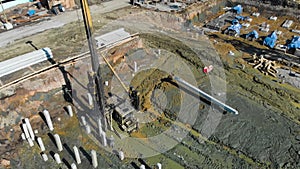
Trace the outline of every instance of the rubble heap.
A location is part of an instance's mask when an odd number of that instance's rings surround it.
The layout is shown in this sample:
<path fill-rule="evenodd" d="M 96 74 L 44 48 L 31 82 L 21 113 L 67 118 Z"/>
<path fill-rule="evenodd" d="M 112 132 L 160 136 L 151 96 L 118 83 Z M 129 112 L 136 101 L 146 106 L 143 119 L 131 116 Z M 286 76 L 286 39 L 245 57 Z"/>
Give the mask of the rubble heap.
<path fill-rule="evenodd" d="M 266 75 L 270 75 L 274 77 L 278 77 L 275 75 L 278 73 L 277 68 L 279 68 L 280 67 L 276 65 L 275 61 L 272 61 L 264 58 L 263 56 L 257 57 L 255 53 L 252 57 L 253 61 L 248 63 L 248 64 L 253 65 L 255 69 L 257 69 L 262 72 L 262 73 Z"/>

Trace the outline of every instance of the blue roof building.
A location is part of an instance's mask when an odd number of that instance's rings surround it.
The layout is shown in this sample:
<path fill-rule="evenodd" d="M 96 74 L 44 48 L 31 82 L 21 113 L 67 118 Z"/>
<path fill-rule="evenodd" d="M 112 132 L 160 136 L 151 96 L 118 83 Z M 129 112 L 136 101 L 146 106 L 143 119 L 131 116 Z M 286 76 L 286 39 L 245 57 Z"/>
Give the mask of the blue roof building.
<path fill-rule="evenodd" d="M 292 41 L 287 45 L 288 49 L 295 49 L 300 48 L 300 36 L 297 36 L 293 37 Z"/>
<path fill-rule="evenodd" d="M 258 39 L 259 37 L 259 35 L 257 31 L 255 30 L 254 30 L 250 32 L 246 35 L 246 39 L 250 38 L 254 39 Z"/>
<path fill-rule="evenodd" d="M 275 31 L 273 32 L 264 39 L 263 44 L 264 45 L 265 45 L 271 48 L 274 48 L 275 45 L 277 40 L 277 36 Z"/>
<path fill-rule="evenodd" d="M 232 8 L 232 9 L 235 13 L 240 14 L 242 13 L 243 9 L 241 5 L 238 5 Z"/>

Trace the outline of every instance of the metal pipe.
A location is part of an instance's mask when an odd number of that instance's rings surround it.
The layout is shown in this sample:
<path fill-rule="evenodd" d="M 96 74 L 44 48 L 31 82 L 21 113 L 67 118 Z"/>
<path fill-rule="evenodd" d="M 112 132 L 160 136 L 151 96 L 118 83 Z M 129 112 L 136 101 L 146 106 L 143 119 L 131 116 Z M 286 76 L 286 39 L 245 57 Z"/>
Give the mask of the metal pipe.
<path fill-rule="evenodd" d="M 41 155 L 44 161 L 48 161 L 48 158 L 47 154 L 43 153 L 41 154 L 43 155 Z"/>
<path fill-rule="evenodd" d="M 34 145 L 33 141 L 30 137 L 27 139 L 30 147 L 34 146 Z"/>
<path fill-rule="evenodd" d="M 54 130 L 51 118 L 49 113 L 46 109 L 45 111 L 44 109 L 43 114 L 46 120 L 48 126 L 51 132 L 52 131 Z"/>
<path fill-rule="evenodd" d="M 75 157 L 77 164 L 81 164 L 81 161 L 79 152 L 77 147 L 75 145 L 73 148 L 75 156 Z"/>
<path fill-rule="evenodd" d="M 85 125 L 85 127 L 87 134 L 90 134 L 91 133 L 91 129 L 89 125 L 87 125 L 89 124 Z"/>
<path fill-rule="evenodd" d="M 40 147 L 41 151 L 45 151 L 45 147 L 41 138 L 42 137 L 38 137 L 37 140 L 38 143 Z"/>
<path fill-rule="evenodd" d="M 89 93 L 87 93 L 89 106 L 92 107 L 93 107 L 93 99 L 91 94 Z"/>
<path fill-rule="evenodd" d="M 136 73 L 138 68 L 137 67 L 137 63 L 138 62 L 134 61 L 134 73 Z"/>
<path fill-rule="evenodd" d="M 75 163 L 72 163 L 71 165 L 71 169 L 77 169 L 77 167 Z"/>
<path fill-rule="evenodd" d="M 83 126 L 87 125 L 87 123 L 85 117 L 86 116 L 81 116 L 81 118 Z"/>
<path fill-rule="evenodd" d="M 26 139 L 30 138 L 29 131 L 28 133 L 27 125 L 23 123 L 22 122 L 22 126 L 25 136 Z"/>
<path fill-rule="evenodd" d="M 55 140 L 58 150 L 58 151 L 62 151 L 63 149 L 62 144 L 60 138 L 58 134 L 55 134 L 54 136 Z"/>
<path fill-rule="evenodd" d="M 58 163 L 56 164 L 61 164 L 62 162 L 60 158 L 59 154 L 55 153 L 54 155 L 55 161 Z"/>
<path fill-rule="evenodd" d="M 68 112 L 71 118 L 73 115 L 73 111 L 71 105 L 68 105 L 67 108 Z"/>
<path fill-rule="evenodd" d="M 92 164 L 94 168 L 97 168 L 98 164 L 96 151 L 94 150 L 91 151 L 92 159 Z"/>
<path fill-rule="evenodd" d="M 119 157 L 122 162 L 124 159 L 124 152 L 123 151 L 119 151 L 118 154 Z"/>
<path fill-rule="evenodd" d="M 28 118 L 25 118 L 25 123 L 26 125 L 31 138 L 33 141 L 35 138 L 35 136 L 32 128 Z"/>
<path fill-rule="evenodd" d="M 238 111 L 216 99 L 208 94 L 192 85 L 180 78 L 175 76 L 173 76 L 174 80 L 175 80 L 192 90 L 195 91 L 200 94 L 200 96 L 211 102 L 216 104 L 222 108 L 226 111 L 232 113 L 236 115 L 238 114 Z"/>

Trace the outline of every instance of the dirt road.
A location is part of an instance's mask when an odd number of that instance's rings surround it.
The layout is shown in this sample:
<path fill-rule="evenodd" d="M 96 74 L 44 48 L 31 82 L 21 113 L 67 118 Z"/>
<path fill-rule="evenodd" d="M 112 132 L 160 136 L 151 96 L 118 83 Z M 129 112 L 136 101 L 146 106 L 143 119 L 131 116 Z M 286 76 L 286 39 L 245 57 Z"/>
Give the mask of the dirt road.
<path fill-rule="evenodd" d="M 77 20 L 80 19 L 82 20 L 81 10 L 72 10 L 74 11 L 69 11 L 60 15 L 55 16 L 50 18 L 50 20 L 46 20 L 39 23 L 36 23 L 21 27 L 8 31 L 1 33 L 0 36 L 1 41 L 0 42 L 0 47 L 3 47 L 9 44 L 11 44 L 15 41 L 22 38 L 30 36 L 37 33 L 42 32 L 46 30 L 54 28 L 61 27 L 64 25 Z M 112 11 L 121 8 L 125 7 L 130 5 L 128 0 L 113 0 L 111 1 L 102 3 L 101 5 L 95 5 L 90 7 L 90 8 L 92 15 L 95 15 Z"/>

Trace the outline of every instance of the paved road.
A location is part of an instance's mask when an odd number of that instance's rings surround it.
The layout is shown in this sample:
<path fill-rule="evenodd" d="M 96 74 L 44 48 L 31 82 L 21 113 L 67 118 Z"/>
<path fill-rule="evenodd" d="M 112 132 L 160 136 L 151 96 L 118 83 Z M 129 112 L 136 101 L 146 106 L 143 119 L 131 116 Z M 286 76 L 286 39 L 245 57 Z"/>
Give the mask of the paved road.
<path fill-rule="evenodd" d="M 0 33 L 0 47 L 3 47 L 19 39 L 30 36 L 37 33 L 42 32 L 49 29 L 60 27 L 68 23 L 78 20 L 78 17 L 82 18 L 81 11 L 82 10 L 76 10 L 72 11 L 69 11 L 63 14 L 56 16 L 50 18 L 52 19 L 45 21 L 36 24 L 28 25 L 11 30 L 6 32 Z M 95 5 L 90 7 L 90 8 L 92 15 L 104 13 L 128 6 L 129 6 L 129 0 L 113 0 L 111 1 L 102 3 L 101 5 Z"/>

